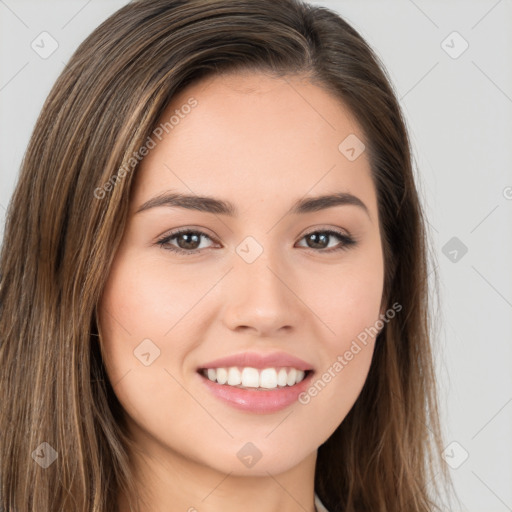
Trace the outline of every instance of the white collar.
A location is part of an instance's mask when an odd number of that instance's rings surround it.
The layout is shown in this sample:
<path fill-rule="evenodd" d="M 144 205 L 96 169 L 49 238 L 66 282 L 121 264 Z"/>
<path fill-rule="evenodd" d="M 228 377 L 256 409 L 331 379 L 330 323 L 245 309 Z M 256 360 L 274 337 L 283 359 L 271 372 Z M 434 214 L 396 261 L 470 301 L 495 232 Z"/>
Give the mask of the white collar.
<path fill-rule="evenodd" d="M 315 491 L 315 501 L 314 503 L 316 508 L 318 512 L 329 512 L 323 504 L 318 496 Z"/>

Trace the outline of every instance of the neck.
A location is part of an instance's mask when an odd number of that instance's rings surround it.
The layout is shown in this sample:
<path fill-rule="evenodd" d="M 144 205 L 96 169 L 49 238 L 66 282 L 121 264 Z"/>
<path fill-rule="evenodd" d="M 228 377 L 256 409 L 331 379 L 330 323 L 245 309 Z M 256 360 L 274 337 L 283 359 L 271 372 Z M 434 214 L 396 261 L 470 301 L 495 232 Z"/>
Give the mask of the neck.
<path fill-rule="evenodd" d="M 173 510 L 181 510 L 189 512 L 239 512 L 243 505 L 244 512 L 295 512 L 300 504 L 300 509 L 309 512 L 318 512 L 314 504 L 314 475 L 317 451 L 315 451 L 297 465 L 284 472 L 274 474 L 261 468 L 262 476 L 248 476 L 237 474 L 233 471 L 224 473 L 178 456 L 165 460 L 157 460 L 145 456 L 144 460 L 132 459 L 138 461 L 138 466 L 133 468 L 137 479 L 133 495 L 137 496 L 137 501 L 131 508 L 124 492 L 119 494 L 119 512 L 167 512 L 171 503 Z"/>

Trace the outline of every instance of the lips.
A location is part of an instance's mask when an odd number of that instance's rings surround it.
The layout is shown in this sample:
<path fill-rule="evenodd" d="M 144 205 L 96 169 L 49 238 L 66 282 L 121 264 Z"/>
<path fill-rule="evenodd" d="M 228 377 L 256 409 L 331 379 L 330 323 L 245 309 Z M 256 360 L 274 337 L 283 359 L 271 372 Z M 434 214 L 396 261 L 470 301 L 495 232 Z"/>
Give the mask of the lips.
<path fill-rule="evenodd" d="M 250 367 L 258 369 L 263 369 L 271 367 L 292 367 L 303 371 L 314 370 L 313 365 L 291 354 L 283 352 L 279 352 L 264 354 L 253 352 L 245 352 L 213 360 L 197 368 L 198 371 L 210 368 L 243 367 Z"/>
<path fill-rule="evenodd" d="M 265 353 L 245 352 L 213 360 L 204 364 L 197 369 L 201 384 L 214 396 L 222 402 L 232 407 L 248 412 L 263 414 L 277 412 L 290 406 L 298 400 L 298 396 L 305 391 L 310 384 L 314 370 L 313 365 L 298 357 L 284 352 Z M 205 374 L 205 370 L 222 368 L 227 369 L 232 367 L 245 368 L 255 368 L 261 371 L 267 368 L 278 368 L 289 367 L 304 371 L 305 375 L 301 382 L 292 385 L 265 390 L 258 388 L 243 388 L 211 381 Z"/>
<path fill-rule="evenodd" d="M 284 410 L 284 409 L 297 403 L 299 396 L 311 385 L 312 373 L 311 371 L 302 381 L 295 385 L 269 390 L 247 389 L 242 389 L 228 385 L 224 385 L 214 382 L 203 376 L 199 376 L 201 384 L 219 401 L 231 407 L 247 413 L 265 414 L 269 414 Z"/>

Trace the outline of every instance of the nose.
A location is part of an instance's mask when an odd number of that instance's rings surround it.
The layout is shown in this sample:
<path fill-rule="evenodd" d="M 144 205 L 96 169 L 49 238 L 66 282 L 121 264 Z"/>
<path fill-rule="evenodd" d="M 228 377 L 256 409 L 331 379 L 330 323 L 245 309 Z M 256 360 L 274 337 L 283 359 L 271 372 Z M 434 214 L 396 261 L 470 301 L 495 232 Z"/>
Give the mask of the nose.
<path fill-rule="evenodd" d="M 283 263 L 279 264 L 277 258 L 271 257 L 264 251 L 254 262 L 248 263 L 240 258 L 235 260 L 234 267 L 230 274 L 225 293 L 225 303 L 223 313 L 224 324 L 232 331 L 252 331 L 262 337 L 270 336 L 274 337 L 300 328 L 300 323 L 304 321 L 306 307 L 300 296 L 297 276 L 292 269 Z"/>

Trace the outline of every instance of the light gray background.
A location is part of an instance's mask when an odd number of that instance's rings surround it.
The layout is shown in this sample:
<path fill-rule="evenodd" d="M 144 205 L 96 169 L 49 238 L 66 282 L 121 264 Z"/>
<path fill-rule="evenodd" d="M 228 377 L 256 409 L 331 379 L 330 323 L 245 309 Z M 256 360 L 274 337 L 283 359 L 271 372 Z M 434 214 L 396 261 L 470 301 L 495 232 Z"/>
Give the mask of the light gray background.
<path fill-rule="evenodd" d="M 336 9 L 367 39 L 383 60 L 403 106 L 412 140 L 419 185 L 431 228 L 431 239 L 435 254 L 431 266 L 439 272 L 441 294 L 439 328 L 435 348 L 441 391 L 442 417 L 446 439 L 446 460 L 450 463 L 461 510 L 472 512 L 512 512 L 512 207 L 512 4 L 511 0 L 467 1 L 428 0 L 365 1 L 326 0 L 313 3 Z M 40 1 L 0 0 L 0 222 L 2 235 L 5 210 L 13 190 L 19 166 L 37 116 L 50 89 L 77 45 L 104 19 L 128 1 L 118 0 L 92 0 Z M 45 30 L 58 42 L 58 48 L 50 57 L 43 59 L 30 47 L 32 42 L 49 49 L 50 40 L 40 41 Z M 460 56 L 465 41 L 470 45 Z"/>

